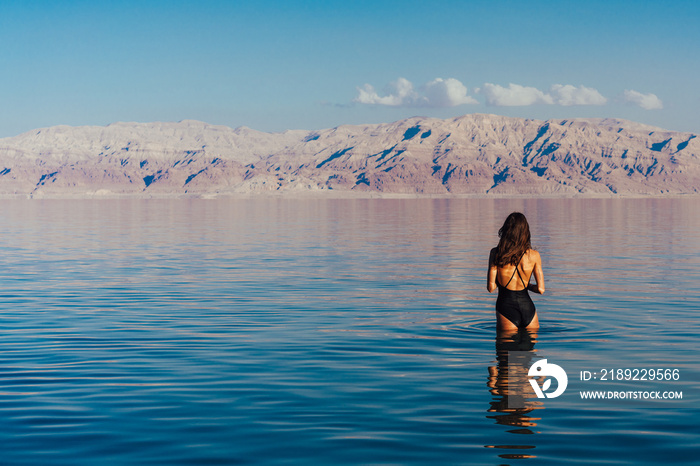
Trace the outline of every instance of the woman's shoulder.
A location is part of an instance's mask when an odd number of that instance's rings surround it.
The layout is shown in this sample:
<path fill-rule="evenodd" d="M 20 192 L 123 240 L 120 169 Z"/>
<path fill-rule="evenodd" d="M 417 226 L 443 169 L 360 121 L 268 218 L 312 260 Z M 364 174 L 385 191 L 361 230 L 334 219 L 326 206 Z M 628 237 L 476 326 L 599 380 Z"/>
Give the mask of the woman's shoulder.
<path fill-rule="evenodd" d="M 530 261 L 537 261 L 541 260 L 539 252 L 537 250 L 530 248 L 526 253 L 527 256 Z"/>

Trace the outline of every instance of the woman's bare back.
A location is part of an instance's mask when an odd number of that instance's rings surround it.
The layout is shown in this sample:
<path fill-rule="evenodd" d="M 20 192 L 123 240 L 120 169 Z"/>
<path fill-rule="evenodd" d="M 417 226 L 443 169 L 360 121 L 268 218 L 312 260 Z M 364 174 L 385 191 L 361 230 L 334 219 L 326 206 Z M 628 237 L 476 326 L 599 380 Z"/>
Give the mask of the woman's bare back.
<path fill-rule="evenodd" d="M 516 291 L 525 289 L 530 280 L 531 275 L 536 265 L 530 257 L 531 250 L 528 250 L 523 256 L 517 266 L 510 265 L 510 264 L 503 267 L 498 267 L 497 277 L 500 284 L 508 289 Z M 516 266 L 519 271 L 516 272 Z"/>
<path fill-rule="evenodd" d="M 528 249 L 521 259 L 517 266 L 518 272 L 514 269 L 517 267 L 509 264 L 502 267 L 497 267 L 491 259 L 489 278 L 493 277 L 498 282 L 493 284 L 493 290 L 499 284 L 513 291 L 517 291 L 525 289 L 529 283 L 531 277 L 534 273 L 536 285 L 529 288 L 532 292 L 544 293 L 544 282 L 542 270 L 540 253 L 533 249 Z M 491 252 L 491 258 L 495 257 L 496 247 Z M 492 291 L 491 285 L 488 291 Z"/>

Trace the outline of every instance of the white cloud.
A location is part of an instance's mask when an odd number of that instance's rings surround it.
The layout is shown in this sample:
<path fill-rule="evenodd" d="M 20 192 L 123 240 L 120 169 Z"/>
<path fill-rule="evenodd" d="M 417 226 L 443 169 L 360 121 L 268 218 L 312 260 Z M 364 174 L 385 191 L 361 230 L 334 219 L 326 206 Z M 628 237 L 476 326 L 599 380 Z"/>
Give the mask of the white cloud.
<path fill-rule="evenodd" d="M 429 105 L 435 107 L 452 107 L 465 104 L 476 104 L 479 102 L 467 94 L 467 88 L 459 80 L 452 78 L 443 79 L 437 78 L 425 84 L 422 89 Z"/>
<path fill-rule="evenodd" d="M 388 84 L 381 95 L 369 84 L 357 88 L 358 96 L 352 101 L 363 104 L 402 107 L 428 107 L 441 108 L 480 103 L 468 94 L 468 88 L 458 80 L 453 78 L 437 78 L 415 89 L 411 82 L 404 78 L 399 78 Z M 506 87 L 491 83 L 486 83 L 480 88 L 473 89 L 475 93 L 483 95 L 487 104 L 497 106 L 528 106 L 536 104 L 570 106 L 605 105 L 608 100 L 595 89 L 583 86 L 553 84 L 547 92 L 531 87 L 511 83 Z M 661 102 L 654 94 L 643 95 L 635 91 L 625 90 L 625 100 L 647 109 L 663 108 Z"/>
<path fill-rule="evenodd" d="M 451 107 L 466 104 L 475 104 L 479 102 L 467 95 L 467 88 L 459 81 L 453 78 L 437 78 L 420 87 L 421 94 L 415 90 L 412 83 L 403 77 L 387 85 L 383 96 L 380 96 L 370 84 L 366 84 L 362 87 L 357 87 L 358 95 L 353 101 L 364 104 L 411 107 Z"/>
<path fill-rule="evenodd" d="M 498 85 L 490 83 L 486 83 L 477 91 L 485 96 L 487 104 L 498 106 L 526 106 L 536 104 L 550 104 L 554 103 L 552 97 L 533 87 L 527 87 L 511 83 L 508 88 Z"/>
<path fill-rule="evenodd" d="M 537 104 L 559 105 L 563 106 L 582 105 L 603 105 L 608 101 L 596 89 L 579 86 L 555 84 L 550 89 L 548 94 L 536 88 L 523 86 L 511 83 L 507 88 L 496 84 L 487 83 L 476 91 L 485 96 L 487 104 L 498 106 L 527 106 Z"/>
<path fill-rule="evenodd" d="M 391 106 L 398 106 L 405 105 L 414 101 L 419 97 L 413 89 L 412 83 L 404 78 L 398 78 L 398 80 L 390 83 L 385 90 L 385 96 L 379 96 L 371 84 L 365 84 L 363 88 L 357 88 L 358 95 L 355 101 L 360 103 Z"/>
<path fill-rule="evenodd" d="M 630 103 L 637 105 L 642 108 L 647 110 L 662 109 L 663 105 L 662 101 L 656 95 L 651 93 L 647 94 L 643 94 L 639 92 L 632 90 L 624 90 L 624 100 Z"/>
<path fill-rule="evenodd" d="M 603 105 L 608 101 L 596 89 L 579 86 L 578 88 L 572 85 L 567 85 L 555 84 L 550 89 L 550 94 L 556 104 L 564 106 L 581 105 Z"/>

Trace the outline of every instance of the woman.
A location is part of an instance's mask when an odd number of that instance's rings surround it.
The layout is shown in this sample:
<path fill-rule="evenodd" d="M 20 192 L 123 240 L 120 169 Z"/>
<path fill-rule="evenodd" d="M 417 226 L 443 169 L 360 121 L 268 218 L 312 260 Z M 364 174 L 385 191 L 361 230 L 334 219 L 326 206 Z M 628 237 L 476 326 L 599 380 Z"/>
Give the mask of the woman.
<path fill-rule="evenodd" d="M 509 215 L 498 232 L 500 240 L 497 247 L 492 249 L 490 253 L 487 281 L 487 290 L 492 293 L 497 287 L 499 292 L 496 304 L 497 318 L 497 326 L 499 330 L 511 331 L 525 328 L 529 330 L 536 330 L 539 326 L 539 322 L 535 307 L 529 295 L 528 290 L 541 294 L 545 291 L 541 260 L 540 254 L 531 248 L 529 225 L 523 213 L 514 212 Z M 535 278 L 535 284 L 528 284 L 533 274 Z"/>

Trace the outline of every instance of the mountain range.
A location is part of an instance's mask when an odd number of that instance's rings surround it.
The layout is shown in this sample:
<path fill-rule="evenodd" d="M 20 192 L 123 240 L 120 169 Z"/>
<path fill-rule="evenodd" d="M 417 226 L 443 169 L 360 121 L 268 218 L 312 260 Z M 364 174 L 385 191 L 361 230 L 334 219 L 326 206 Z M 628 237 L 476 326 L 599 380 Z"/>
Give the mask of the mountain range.
<path fill-rule="evenodd" d="M 700 139 L 696 134 L 670 131 L 629 121 L 612 119 L 575 119 L 542 121 L 481 114 L 471 114 L 447 120 L 415 117 L 385 124 L 345 125 L 318 131 L 295 130 L 271 134 L 241 127 L 235 129 L 188 120 L 175 123 L 117 123 L 102 127 L 92 126 L 79 127 L 57 126 L 33 131 L 0 140 L 0 197 L 154 197 L 183 196 L 206 197 L 272 194 L 286 196 L 307 195 L 335 197 L 360 196 L 561 196 L 657 196 L 698 194 L 700 186 Z"/>

